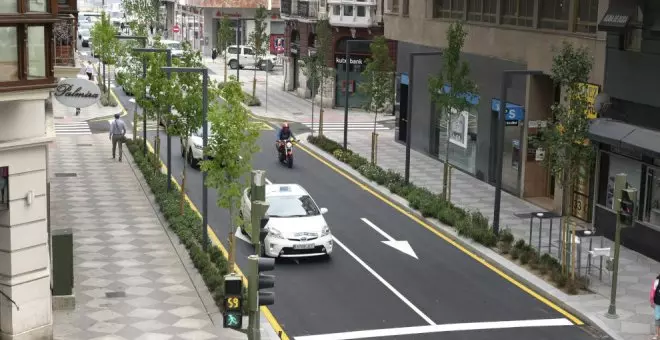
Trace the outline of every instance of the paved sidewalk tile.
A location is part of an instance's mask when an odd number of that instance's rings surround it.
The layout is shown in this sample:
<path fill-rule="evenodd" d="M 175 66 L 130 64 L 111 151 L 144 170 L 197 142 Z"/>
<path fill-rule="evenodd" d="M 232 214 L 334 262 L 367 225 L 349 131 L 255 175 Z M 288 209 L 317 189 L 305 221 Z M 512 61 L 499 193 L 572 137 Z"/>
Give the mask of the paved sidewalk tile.
<path fill-rule="evenodd" d="M 591 271 L 591 289 L 595 293 L 576 296 L 569 296 L 557 291 L 569 304 L 591 318 L 599 327 L 608 329 L 624 339 L 637 340 L 648 339 L 652 331 L 652 311 L 648 301 L 648 295 L 653 280 L 660 272 L 660 263 L 628 249 L 621 248 L 617 301 L 618 319 L 609 319 L 605 317 L 609 305 L 611 286 L 611 275 L 605 270 L 601 281 L 596 270 Z M 462 208 L 479 211 L 492 220 L 494 201 L 494 187 L 460 171 L 453 171 L 452 176 L 452 202 Z M 544 209 L 503 191 L 501 205 L 501 226 L 510 229 L 517 239 L 523 238 L 528 243 L 529 235 L 529 218 L 516 217 L 516 214 L 544 211 Z M 411 151 L 411 181 L 415 184 L 437 193 L 441 193 L 443 172 L 441 162 L 419 152 Z M 404 168 L 405 146 L 394 141 L 394 131 L 379 131 L 378 165 L 385 169 L 392 169 L 403 174 Z M 370 134 L 349 130 L 348 140 L 350 149 L 369 159 L 371 144 Z M 327 131 L 326 137 L 341 142 L 343 138 L 343 131 Z M 559 240 L 559 222 L 557 219 L 553 233 L 553 240 Z M 542 241 L 545 245 L 549 238 L 549 228 L 545 225 Z M 539 235 L 535 227 L 532 243 L 536 246 Z M 612 242 L 605 239 L 602 246 L 614 248 Z M 581 260 L 584 267 L 587 262 L 586 251 Z M 525 272 L 530 278 L 535 274 Z M 601 247 L 599 242 L 595 247 Z"/>
<path fill-rule="evenodd" d="M 223 329 L 218 311 L 185 250 L 172 233 L 166 232 L 129 163 L 129 155 L 120 163 L 111 159 L 110 146 L 104 133 L 100 135 L 60 136 L 50 148 L 51 212 L 53 229 L 71 228 L 74 232 L 75 310 L 69 311 L 59 310 L 54 312 L 54 338 L 63 340 L 112 339 L 173 339 L 194 340 L 217 339 L 246 339 L 245 335 L 231 330 Z M 70 177 L 62 177 L 62 173 L 68 173 Z"/>

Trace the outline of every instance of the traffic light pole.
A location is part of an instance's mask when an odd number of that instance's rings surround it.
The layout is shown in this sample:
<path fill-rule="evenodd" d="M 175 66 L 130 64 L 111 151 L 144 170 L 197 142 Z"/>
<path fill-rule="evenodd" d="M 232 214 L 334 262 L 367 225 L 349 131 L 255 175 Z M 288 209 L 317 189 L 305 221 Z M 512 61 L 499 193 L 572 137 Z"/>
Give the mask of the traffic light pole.
<path fill-rule="evenodd" d="M 259 308 L 261 304 L 259 300 L 260 289 L 273 287 L 262 281 L 260 273 L 262 264 L 265 270 L 272 270 L 265 267 L 269 266 L 259 263 L 266 259 L 259 258 L 262 253 L 262 238 L 264 235 L 263 227 L 267 221 L 266 213 L 269 206 L 265 201 L 265 182 L 266 178 L 265 171 L 261 170 L 253 170 L 251 176 L 251 239 L 254 246 L 256 255 L 249 256 L 248 287 L 248 313 L 249 319 L 247 333 L 249 340 L 260 340 L 260 312 Z"/>
<path fill-rule="evenodd" d="M 260 340 L 260 317 L 258 299 L 258 284 L 259 286 L 258 277 L 258 255 L 252 255 L 248 257 L 250 264 L 248 282 L 248 306 L 249 308 L 248 313 L 249 319 L 247 332 L 248 340 Z"/>
<path fill-rule="evenodd" d="M 626 187 L 627 179 L 627 175 L 622 173 L 615 176 L 613 207 L 616 214 L 614 256 L 612 262 L 612 278 L 610 303 L 606 317 L 613 319 L 619 318 L 616 312 L 616 298 L 617 290 L 618 270 L 620 250 L 621 234 L 621 224 L 620 220 L 621 212 L 621 206 L 622 192 Z"/>

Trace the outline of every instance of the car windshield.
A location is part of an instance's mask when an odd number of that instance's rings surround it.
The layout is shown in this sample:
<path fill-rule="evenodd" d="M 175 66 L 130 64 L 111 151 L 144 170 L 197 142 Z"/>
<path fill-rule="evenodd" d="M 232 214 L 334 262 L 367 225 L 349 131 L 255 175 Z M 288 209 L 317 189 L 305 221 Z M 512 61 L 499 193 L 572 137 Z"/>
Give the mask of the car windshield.
<path fill-rule="evenodd" d="M 178 43 L 168 43 L 167 42 L 166 47 L 173 50 L 179 50 L 181 49 L 181 45 Z"/>
<path fill-rule="evenodd" d="M 277 196 L 267 197 L 266 201 L 270 205 L 267 211 L 267 215 L 271 217 L 298 217 L 315 216 L 320 215 L 320 211 L 310 196 L 306 195 L 300 196 Z"/>
<path fill-rule="evenodd" d="M 203 133 L 203 128 L 200 127 L 196 132 L 196 135 L 201 137 Z M 207 129 L 209 137 L 212 133 L 212 131 L 211 126 L 212 126 L 210 122 L 208 122 L 208 129 Z"/>

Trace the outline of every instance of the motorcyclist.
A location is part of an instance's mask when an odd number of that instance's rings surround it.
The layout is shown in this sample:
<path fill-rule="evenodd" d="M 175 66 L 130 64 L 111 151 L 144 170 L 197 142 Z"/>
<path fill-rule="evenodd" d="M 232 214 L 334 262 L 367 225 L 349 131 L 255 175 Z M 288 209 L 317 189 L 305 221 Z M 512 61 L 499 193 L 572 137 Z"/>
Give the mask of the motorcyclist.
<path fill-rule="evenodd" d="M 285 122 L 285 123 L 282 124 L 281 128 L 278 132 L 277 135 L 276 148 L 279 152 L 281 148 L 281 145 L 292 137 L 295 141 L 295 137 L 293 133 L 289 128 L 289 124 Z"/>

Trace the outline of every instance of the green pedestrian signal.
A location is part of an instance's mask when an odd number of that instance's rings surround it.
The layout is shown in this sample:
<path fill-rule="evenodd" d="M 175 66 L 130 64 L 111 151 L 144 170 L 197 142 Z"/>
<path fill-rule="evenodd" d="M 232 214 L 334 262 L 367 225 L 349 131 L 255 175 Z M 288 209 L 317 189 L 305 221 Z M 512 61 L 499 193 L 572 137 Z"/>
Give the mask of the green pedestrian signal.
<path fill-rule="evenodd" d="M 224 295 L 223 328 L 242 329 L 243 310 L 243 286 L 242 277 L 230 274 L 225 276 L 224 287 L 225 297 Z"/>

